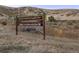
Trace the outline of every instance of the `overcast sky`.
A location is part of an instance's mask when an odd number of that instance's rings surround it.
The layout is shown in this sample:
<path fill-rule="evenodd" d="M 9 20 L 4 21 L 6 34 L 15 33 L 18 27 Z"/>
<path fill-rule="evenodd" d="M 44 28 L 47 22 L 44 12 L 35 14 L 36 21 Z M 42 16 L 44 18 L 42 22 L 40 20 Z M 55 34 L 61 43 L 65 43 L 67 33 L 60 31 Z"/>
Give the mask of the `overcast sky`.
<path fill-rule="evenodd" d="M 0 0 L 0 5 L 3 5 L 12 7 L 16 7 L 29 6 L 42 8 L 51 9 L 65 9 L 63 8 L 68 9 L 79 9 L 79 5 L 38 5 L 40 4 L 36 5 L 38 4 L 34 5 L 29 5 L 31 4 L 37 1 L 37 2 L 40 2 L 42 0 L 36 1 L 38 0 Z M 53 1 L 52 3 L 54 3 Z M 59 3 L 58 1 L 57 3 Z M 55 0 L 55 1 L 56 1 L 57 0 Z M 66 1 L 67 1 L 68 0 L 66 0 Z M 33 2 L 30 2 L 31 1 Z M 61 2 L 62 2 L 62 1 L 61 0 Z"/>

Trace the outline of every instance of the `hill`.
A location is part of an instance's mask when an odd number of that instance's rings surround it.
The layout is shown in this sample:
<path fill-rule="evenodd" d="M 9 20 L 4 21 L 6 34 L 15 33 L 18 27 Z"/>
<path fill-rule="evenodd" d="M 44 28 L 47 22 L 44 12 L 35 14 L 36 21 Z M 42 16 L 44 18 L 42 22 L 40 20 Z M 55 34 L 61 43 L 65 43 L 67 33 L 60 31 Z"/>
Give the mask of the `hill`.
<path fill-rule="evenodd" d="M 58 20 L 79 20 L 79 16 L 78 18 L 79 14 L 79 10 L 77 9 L 56 9 L 58 10 L 54 9 L 53 10 L 49 9 L 44 9 L 33 7 L 20 7 L 16 8 L 5 6 L 0 5 L 0 15 L 1 13 L 9 16 L 22 15 L 22 16 L 25 15 L 38 15 L 42 14 L 42 11 L 40 10 L 42 10 L 46 13 L 47 17 L 47 18 L 51 16 L 53 16 Z"/>

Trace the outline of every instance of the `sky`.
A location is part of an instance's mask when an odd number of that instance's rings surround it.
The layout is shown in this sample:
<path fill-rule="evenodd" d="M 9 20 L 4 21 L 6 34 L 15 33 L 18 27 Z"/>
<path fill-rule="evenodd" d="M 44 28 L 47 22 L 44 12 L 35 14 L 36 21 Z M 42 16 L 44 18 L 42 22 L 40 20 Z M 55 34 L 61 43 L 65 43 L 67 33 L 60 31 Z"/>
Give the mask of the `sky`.
<path fill-rule="evenodd" d="M 61 0 L 61 1 L 54 0 L 53 2 L 51 0 L 50 3 L 55 5 L 51 5 L 50 4 L 48 5 L 49 4 L 43 5 L 43 3 L 48 3 L 49 0 L 48 1 L 47 0 L 40 0 L 38 1 L 38 0 L 0 0 L 0 5 L 9 6 L 9 7 L 22 7 L 22 6 L 32 6 L 32 7 L 45 8 L 45 9 L 79 9 L 79 5 L 60 5 L 60 4 L 67 4 L 69 1 L 72 2 L 72 1 L 69 0 Z M 56 4 L 54 4 L 55 3 L 54 1 L 57 1 Z M 64 1 L 63 3 L 62 1 Z M 66 1 L 67 3 L 65 3 Z M 39 5 L 40 3 L 41 5 Z M 59 4 L 58 6 L 57 4 Z M 76 0 L 75 0 L 76 1 Z M 42 2 L 41 2 L 42 1 Z M 67 2 L 68 1 L 68 2 Z M 74 2 L 74 1 L 73 1 Z M 39 2 L 39 3 L 38 2 Z M 42 3 L 42 4 L 41 3 Z"/>
<path fill-rule="evenodd" d="M 49 9 L 79 9 L 79 5 L 31 5 L 34 7 L 44 8 Z"/>

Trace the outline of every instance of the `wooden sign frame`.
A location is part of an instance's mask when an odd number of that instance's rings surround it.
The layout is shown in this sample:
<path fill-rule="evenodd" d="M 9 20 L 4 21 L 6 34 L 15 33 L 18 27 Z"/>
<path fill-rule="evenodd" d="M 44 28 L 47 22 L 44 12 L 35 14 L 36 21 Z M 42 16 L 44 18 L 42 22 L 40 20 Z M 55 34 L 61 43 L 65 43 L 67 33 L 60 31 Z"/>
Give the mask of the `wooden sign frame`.
<path fill-rule="evenodd" d="M 43 10 L 40 9 L 41 12 L 44 14 L 40 16 L 26 16 L 26 17 L 22 17 L 20 16 L 20 17 L 16 16 L 16 35 L 18 35 L 18 27 L 20 24 L 26 24 L 28 26 L 27 24 L 40 24 L 40 26 L 43 26 L 43 38 L 45 40 L 45 37 L 46 35 L 45 35 L 45 13 L 43 12 Z M 36 20 L 37 22 L 32 22 L 32 20 Z M 29 20 L 31 20 L 31 22 L 25 22 Z M 32 26 L 32 25 L 31 26 Z M 34 25 L 33 26 L 34 26 Z"/>
<path fill-rule="evenodd" d="M 43 38 L 45 41 L 45 35 L 46 37 L 45 32 L 45 23 L 46 13 L 41 9 L 39 9 L 40 11 L 43 15 L 39 16 L 27 16 L 23 18 L 22 19 L 21 15 L 19 15 L 20 11 L 18 8 L 18 14 L 20 17 L 16 16 L 16 35 L 18 35 L 18 28 L 19 24 L 29 24 L 27 23 L 31 24 L 32 23 L 32 24 L 36 23 L 40 23 L 41 25 L 42 27 L 43 25 Z M 27 20 L 25 21 L 30 20 L 37 20 L 37 22 L 28 22 L 26 23 L 27 22 L 21 23 L 20 19 L 23 20 Z M 37 18 L 40 17 L 42 18 Z M 29 18 L 29 19 L 28 20 L 28 18 Z"/>

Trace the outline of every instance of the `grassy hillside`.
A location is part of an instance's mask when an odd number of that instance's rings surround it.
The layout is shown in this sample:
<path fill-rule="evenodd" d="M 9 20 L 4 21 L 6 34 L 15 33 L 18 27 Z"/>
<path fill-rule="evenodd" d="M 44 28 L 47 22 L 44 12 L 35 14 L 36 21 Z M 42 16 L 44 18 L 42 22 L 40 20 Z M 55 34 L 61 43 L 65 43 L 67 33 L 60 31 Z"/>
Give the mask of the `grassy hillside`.
<path fill-rule="evenodd" d="M 9 16 L 13 16 L 14 15 L 13 8 L 5 6 L 1 6 L 0 4 L 0 12 Z"/>

